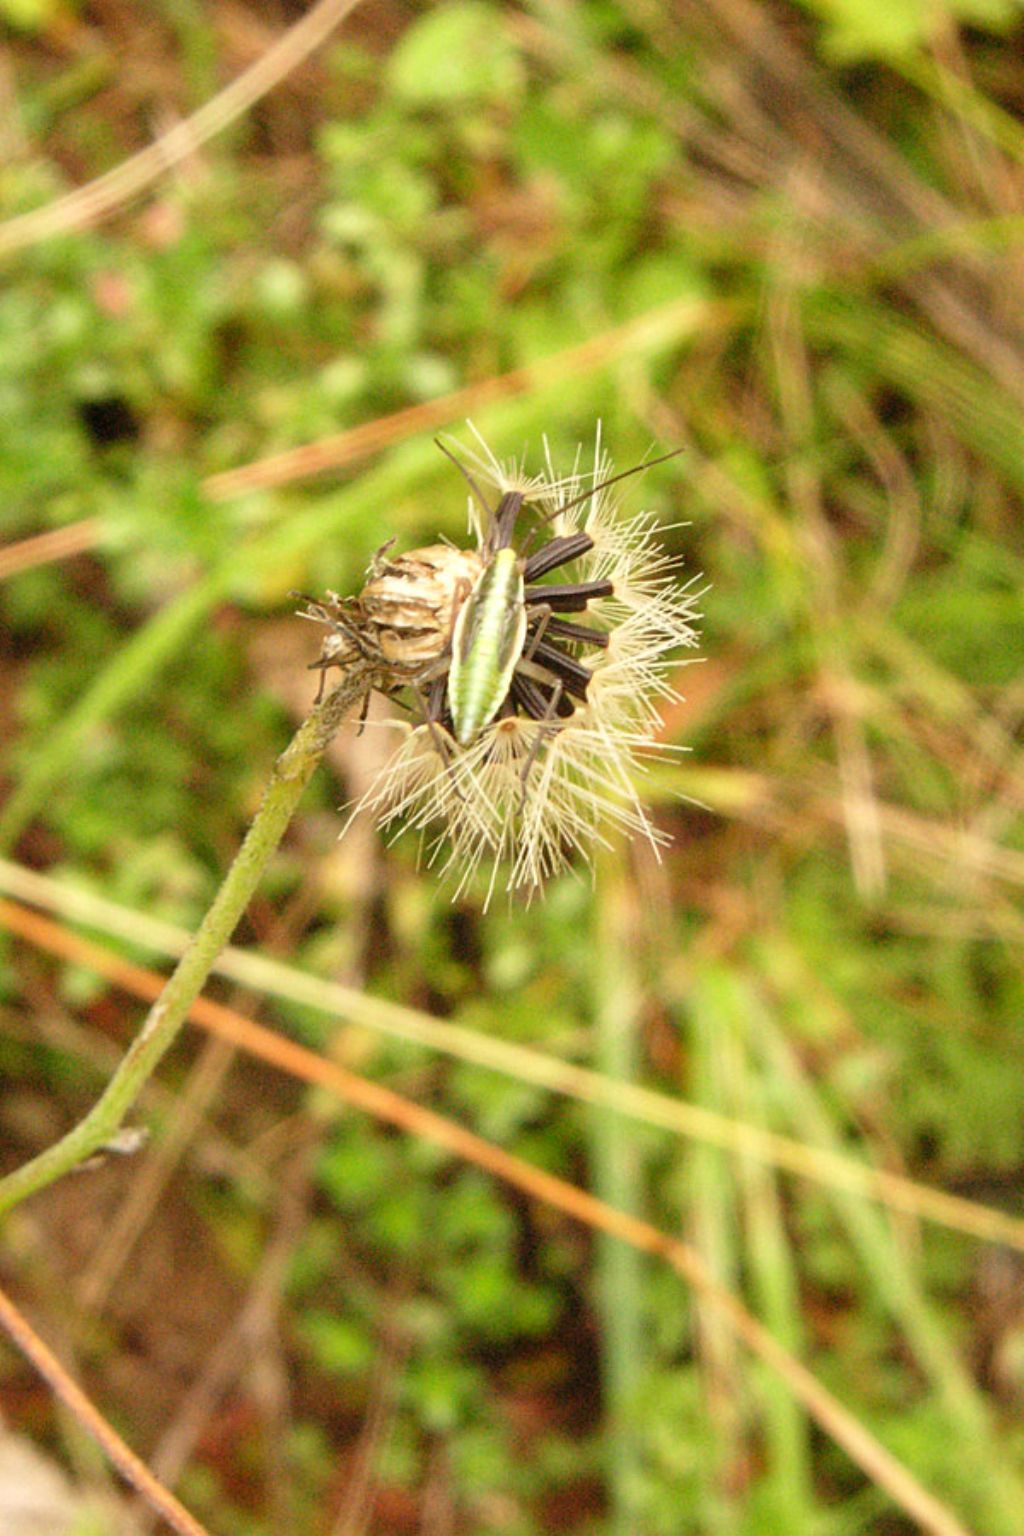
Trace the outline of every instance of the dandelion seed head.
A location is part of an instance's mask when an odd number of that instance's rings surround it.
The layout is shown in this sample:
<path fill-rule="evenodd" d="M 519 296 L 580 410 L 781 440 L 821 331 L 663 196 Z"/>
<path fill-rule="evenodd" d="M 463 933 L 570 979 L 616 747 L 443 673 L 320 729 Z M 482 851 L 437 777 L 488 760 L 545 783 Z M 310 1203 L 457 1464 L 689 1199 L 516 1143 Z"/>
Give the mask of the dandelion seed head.
<path fill-rule="evenodd" d="M 618 836 L 644 838 L 657 852 L 670 838 L 650 820 L 636 786 L 652 757 L 677 750 L 660 742 L 660 705 L 680 698 L 672 680 L 681 651 L 696 646 L 699 592 L 678 580 L 678 562 L 659 543 L 660 526 L 652 513 L 622 514 L 623 494 L 602 485 L 615 472 L 598 433 L 592 453 L 579 448 L 569 471 L 559 474 L 546 441 L 543 471 L 530 473 L 524 458 L 501 461 L 472 425 L 473 445 L 457 455 L 482 492 L 519 493 L 525 505 L 512 539 L 527 572 L 530 552 L 574 535 L 573 556 L 554 579 L 584 591 L 582 625 L 561 625 L 597 639 L 563 638 L 553 622 L 551 648 L 543 650 L 547 621 L 534 615 L 504 706 L 464 746 L 457 743 L 444 702 L 444 663 L 414 675 L 420 632 L 450 631 L 470 578 L 482 566 L 488 531 L 482 507 L 470 496 L 470 524 L 479 549 L 452 552 L 451 564 L 437 557 L 438 545 L 371 566 L 371 584 L 397 568 L 408 584 L 373 594 L 378 602 L 396 600 L 384 613 L 393 631 L 396 613 L 408 626 L 398 631 L 409 664 L 402 675 L 389 671 L 379 629 L 370 639 L 381 651 L 381 688 L 395 693 L 411 678 L 420 707 L 409 720 L 394 722 L 396 750 L 352 813 L 371 815 L 386 832 L 416 831 L 427 838 L 427 864 L 461 890 L 487 869 L 486 900 L 502 885 L 510 892 L 534 890 L 574 860 L 586 862 Z M 330 665 L 328 646 L 343 656 L 361 612 L 371 628 L 375 618 L 357 599 L 346 603 L 344 636 L 330 635 L 320 665 Z M 440 581 L 445 595 L 426 617 L 413 605 Z M 328 605 L 310 603 L 307 615 L 327 622 Z M 423 555 L 438 559 L 424 577 Z M 421 705 L 433 700 L 426 719 Z"/>

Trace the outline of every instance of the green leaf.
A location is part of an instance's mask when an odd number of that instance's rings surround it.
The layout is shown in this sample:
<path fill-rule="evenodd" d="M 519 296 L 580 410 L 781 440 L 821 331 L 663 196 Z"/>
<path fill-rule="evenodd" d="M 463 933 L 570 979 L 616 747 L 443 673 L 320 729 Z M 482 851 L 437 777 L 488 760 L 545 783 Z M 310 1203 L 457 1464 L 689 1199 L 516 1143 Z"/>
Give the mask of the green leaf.
<path fill-rule="evenodd" d="M 823 20 L 823 50 L 839 63 L 871 58 L 905 58 L 923 49 L 946 23 L 947 15 L 970 25 L 1000 31 L 1010 27 L 1021 14 L 1021 0 L 948 0 L 947 5 L 937 5 L 931 0 L 803 0 L 804 7 Z"/>
<path fill-rule="evenodd" d="M 310 1311 L 301 1321 L 300 1330 L 321 1367 L 341 1376 L 353 1376 L 361 1374 L 369 1367 L 374 1355 L 374 1342 L 368 1329 L 357 1321 L 321 1311 Z"/>
<path fill-rule="evenodd" d="M 43 31 L 55 18 L 59 10 L 64 8 L 58 0 L 0 0 L 0 19 L 25 32 L 34 32 Z"/>
<path fill-rule="evenodd" d="M 413 102 L 443 102 L 506 98 L 518 93 L 522 78 L 519 59 L 499 11 L 487 5 L 467 0 L 429 12 L 408 30 L 392 56 L 387 69 L 387 80 L 395 92 Z"/>

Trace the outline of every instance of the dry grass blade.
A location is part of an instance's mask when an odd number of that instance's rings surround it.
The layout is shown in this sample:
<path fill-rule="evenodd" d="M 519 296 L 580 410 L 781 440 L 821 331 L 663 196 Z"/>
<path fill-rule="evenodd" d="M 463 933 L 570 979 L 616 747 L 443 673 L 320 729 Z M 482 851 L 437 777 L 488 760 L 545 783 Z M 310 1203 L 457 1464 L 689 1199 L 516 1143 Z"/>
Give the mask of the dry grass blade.
<path fill-rule="evenodd" d="M 602 332 L 580 344 L 518 368 L 324 438 L 212 476 L 203 481 L 203 492 L 217 501 L 287 483 L 331 469 L 338 469 L 413 435 L 431 431 L 500 400 L 567 379 L 603 366 L 612 358 L 634 346 L 643 346 L 649 336 L 682 340 L 712 320 L 709 304 L 689 296 L 646 312 L 620 326 Z"/>
<path fill-rule="evenodd" d="M 58 1398 L 102 1448 L 113 1464 L 154 1510 L 181 1536 L 210 1536 L 208 1532 L 152 1474 L 100 1413 L 5 1293 L 0 1290 L 0 1324 L 16 1346 L 36 1368 Z"/>
<path fill-rule="evenodd" d="M 191 155 L 263 97 L 315 50 L 356 6 L 360 0 L 322 0 L 288 30 L 260 59 L 189 118 L 179 123 L 154 142 L 92 182 L 40 208 L 18 216 L 0 225 L 0 254 L 16 252 L 51 236 L 90 227 Z"/>
<path fill-rule="evenodd" d="M 350 1072 L 220 1004 L 199 997 L 188 1014 L 192 1020 L 260 1060 L 309 1083 L 317 1084 L 375 1117 L 429 1141 L 580 1222 L 662 1260 L 682 1276 L 755 1355 L 777 1373 L 823 1431 L 924 1531 L 934 1536 L 970 1536 L 962 1523 L 911 1474 L 840 1401 L 755 1318 L 732 1293 L 718 1284 L 694 1249 L 640 1219 L 615 1209 L 577 1187 L 518 1158 L 463 1127 L 404 1098 L 384 1086 Z M 157 999 L 164 987 L 161 975 L 134 965 L 44 919 L 35 919 L 33 937 L 42 947 L 95 971 L 138 998 Z M 5 921 L 9 918 L 9 903 L 0 903 Z"/>
<path fill-rule="evenodd" d="M 616 1112 L 699 1142 L 714 1144 L 735 1155 L 750 1156 L 826 1186 L 881 1201 L 894 1209 L 1024 1252 L 1024 1221 L 1004 1212 L 910 1179 L 742 1122 L 639 1085 L 613 1081 L 593 1071 L 533 1049 L 435 1019 L 414 1010 L 306 974 L 273 960 L 228 946 L 213 969 L 253 989 L 289 999 L 382 1032 Z M 0 859 L 0 888 L 25 901 L 162 953 L 180 955 L 188 941 L 188 932 Z M 13 903 L 0 902 L 0 921 L 35 943 L 39 918 Z"/>
<path fill-rule="evenodd" d="M 26 538 L 18 542 L 0 548 L 0 581 L 37 566 L 68 558 L 93 547 L 100 537 L 102 524 L 100 518 L 86 518 L 60 528 Z"/>

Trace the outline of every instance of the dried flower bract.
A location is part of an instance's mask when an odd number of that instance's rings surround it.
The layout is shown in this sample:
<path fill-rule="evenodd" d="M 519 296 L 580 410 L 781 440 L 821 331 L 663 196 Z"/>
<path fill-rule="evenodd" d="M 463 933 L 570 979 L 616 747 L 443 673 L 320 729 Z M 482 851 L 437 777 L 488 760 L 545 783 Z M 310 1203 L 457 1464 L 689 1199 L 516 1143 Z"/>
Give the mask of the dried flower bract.
<path fill-rule="evenodd" d="M 518 464 L 502 464 L 477 435 L 477 447 L 451 456 L 470 485 L 469 515 L 477 547 L 465 551 L 442 543 L 392 557 L 386 545 L 375 557 L 359 597 L 309 600 L 303 614 L 327 626 L 319 669 L 370 662 L 374 687 L 406 706 L 408 718 L 388 723 L 403 736 L 381 775 L 357 806 L 385 826 L 397 823 L 421 831 L 431 840 L 430 861 L 455 874 L 460 891 L 481 865 L 490 865 L 488 899 L 500 878 L 509 890 L 535 887 L 577 855 L 585 859 L 616 830 L 643 836 L 656 848 L 667 840 L 645 812 L 634 783 L 646 754 L 660 749 L 658 702 L 678 697 L 667 678 L 677 649 L 695 645 L 696 593 L 677 582 L 676 563 L 660 547 L 652 514 L 620 518 L 610 487 L 635 471 L 615 475 L 598 438 L 591 467 L 556 475 L 548 453 L 544 472 L 528 477 Z"/>

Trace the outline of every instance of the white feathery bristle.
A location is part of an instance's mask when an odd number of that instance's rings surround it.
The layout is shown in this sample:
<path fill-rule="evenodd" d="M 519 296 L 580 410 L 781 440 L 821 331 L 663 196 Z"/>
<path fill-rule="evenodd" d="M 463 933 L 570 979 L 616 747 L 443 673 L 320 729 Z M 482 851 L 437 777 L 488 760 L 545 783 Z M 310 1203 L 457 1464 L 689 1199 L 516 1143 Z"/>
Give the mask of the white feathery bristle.
<path fill-rule="evenodd" d="M 375 816 L 381 825 L 432 833 L 428 863 L 454 878 L 460 892 L 485 865 L 491 865 L 487 901 L 502 880 L 508 892 L 537 887 L 576 857 L 586 860 L 615 833 L 644 837 L 656 850 L 669 839 L 651 823 L 635 788 L 645 755 L 676 750 L 658 741 L 660 702 L 679 698 L 670 680 L 680 650 L 696 646 L 699 592 L 677 581 L 677 562 L 659 546 L 657 520 L 649 512 L 619 518 L 615 499 L 600 483 L 614 473 L 598 433 L 591 467 L 584 470 L 581 448 L 568 475 L 557 476 L 545 441 L 545 474 L 527 475 L 524 461 L 500 461 L 471 423 L 477 448 L 460 451 L 472 474 L 501 493 L 518 489 L 547 518 L 551 536 L 582 528 L 593 537 L 594 547 L 571 566 L 573 581 L 611 580 L 614 595 L 591 602 L 587 616 L 610 637 L 607 647 L 585 657 L 591 672 L 586 698 L 569 717 L 541 721 L 513 716 L 492 722 L 463 748 L 439 726 L 399 724 L 403 738 L 378 778 L 354 809 Z M 482 543 L 479 509 L 471 497 L 471 521 Z M 580 496 L 579 505 L 558 512 Z"/>

